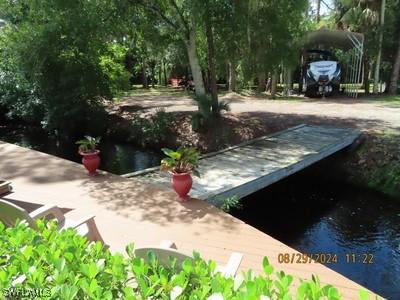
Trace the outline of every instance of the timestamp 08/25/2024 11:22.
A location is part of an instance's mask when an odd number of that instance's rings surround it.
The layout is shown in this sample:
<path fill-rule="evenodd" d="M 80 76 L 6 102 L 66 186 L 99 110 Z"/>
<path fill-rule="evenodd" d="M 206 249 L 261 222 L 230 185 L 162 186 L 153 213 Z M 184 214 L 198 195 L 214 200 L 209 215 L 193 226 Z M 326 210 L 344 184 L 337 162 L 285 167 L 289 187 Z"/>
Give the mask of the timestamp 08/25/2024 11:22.
<path fill-rule="evenodd" d="M 291 263 L 292 264 L 304 264 L 311 263 L 332 264 L 341 263 L 343 262 L 351 264 L 374 264 L 374 255 L 371 253 L 346 253 L 342 254 L 332 253 L 278 253 L 278 263 L 285 264 Z"/>

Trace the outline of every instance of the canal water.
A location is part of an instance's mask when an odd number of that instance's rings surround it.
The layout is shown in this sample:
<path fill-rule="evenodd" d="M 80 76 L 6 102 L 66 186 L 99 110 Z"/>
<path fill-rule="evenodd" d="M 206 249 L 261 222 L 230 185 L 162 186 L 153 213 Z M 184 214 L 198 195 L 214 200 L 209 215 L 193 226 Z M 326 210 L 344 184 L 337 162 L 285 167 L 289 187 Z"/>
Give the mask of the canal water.
<path fill-rule="evenodd" d="M 144 150 L 135 146 L 109 140 L 102 140 L 99 146 L 101 153 L 101 162 L 100 169 L 119 175 L 140 170 L 159 165 L 162 154 L 151 150 Z M 73 142 L 66 142 L 47 135 L 44 131 L 39 128 L 30 128 L 3 126 L 0 125 L 0 140 L 16 144 L 63 158 L 76 162 L 81 163 L 81 157 L 78 153 L 78 146 Z"/>
<path fill-rule="evenodd" d="M 337 256 L 337 261 L 325 265 L 334 270 L 389 299 L 400 299 L 400 199 L 392 199 L 369 190 L 359 188 L 340 182 L 325 181 L 310 168 L 304 171 L 242 199 L 242 209 L 232 209 L 231 214 L 303 253 L 314 254 L 329 254 Z M 102 160 L 101 169 L 117 174 L 122 174 L 139 170 L 158 165 L 161 157 L 158 152 L 140 149 L 131 145 L 102 140 L 100 147 Z M 73 143 L 66 143 L 47 136 L 42 130 L 4 127 L 0 126 L 0 139 L 77 162 L 82 159 L 77 153 L 77 146 Z"/>
<path fill-rule="evenodd" d="M 360 188 L 340 182 L 328 182 L 314 175 L 311 169 L 297 174 L 241 200 L 242 208 L 232 210 L 231 214 L 299 251 L 303 253 L 314 254 L 329 254 L 337 256 L 337 262 L 330 261 L 326 266 L 379 294 L 390 299 L 400 299 L 400 199 L 392 199 L 370 190 Z"/>

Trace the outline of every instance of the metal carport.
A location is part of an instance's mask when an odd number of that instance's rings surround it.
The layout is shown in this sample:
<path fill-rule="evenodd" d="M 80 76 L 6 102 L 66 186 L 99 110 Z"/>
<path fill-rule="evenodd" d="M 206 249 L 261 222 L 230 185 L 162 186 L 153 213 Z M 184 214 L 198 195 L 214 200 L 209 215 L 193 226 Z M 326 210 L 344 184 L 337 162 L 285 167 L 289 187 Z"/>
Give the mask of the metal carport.
<path fill-rule="evenodd" d="M 338 48 L 344 50 L 348 56 L 348 63 L 346 66 L 346 75 L 344 79 L 345 93 L 352 97 L 357 98 L 359 90 L 359 85 L 362 84 L 362 60 L 364 48 L 364 34 L 352 32 L 349 31 L 339 30 L 319 29 L 319 30 L 312 31 L 306 34 L 304 42 L 304 49 L 319 48 L 327 49 L 332 48 Z"/>

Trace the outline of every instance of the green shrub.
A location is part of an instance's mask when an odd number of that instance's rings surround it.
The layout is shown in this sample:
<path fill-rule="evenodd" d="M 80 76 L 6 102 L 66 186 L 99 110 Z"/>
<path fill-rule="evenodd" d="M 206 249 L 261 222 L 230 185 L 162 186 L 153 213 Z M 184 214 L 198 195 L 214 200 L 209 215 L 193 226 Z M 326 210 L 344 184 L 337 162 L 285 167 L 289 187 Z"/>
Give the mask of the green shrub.
<path fill-rule="evenodd" d="M 223 111 L 229 112 L 231 110 L 230 105 L 227 101 L 219 101 L 218 103 L 217 110 L 214 112 L 213 112 L 215 116 L 219 117 L 219 115 L 220 117 Z"/>
<path fill-rule="evenodd" d="M 211 99 L 209 95 L 204 95 L 200 96 L 195 96 L 194 100 L 198 103 L 198 108 L 199 108 L 197 113 L 199 113 L 205 121 L 206 120 L 212 115 L 211 106 Z"/>
<path fill-rule="evenodd" d="M 131 75 L 126 69 L 124 63 L 126 54 L 128 50 L 127 48 L 121 45 L 117 44 L 112 44 L 108 46 L 108 54 L 100 57 L 100 66 L 103 72 L 107 77 L 110 86 L 111 92 L 113 96 L 118 96 L 124 91 L 130 90 L 130 79 Z"/>
<path fill-rule="evenodd" d="M 148 118 L 144 117 L 137 116 L 133 119 L 131 129 L 131 135 L 129 139 L 136 142 L 140 141 L 143 146 L 158 146 L 166 142 L 168 136 L 169 130 L 169 126 L 173 119 L 173 116 L 162 109 L 158 109 L 155 114 Z"/>
<path fill-rule="evenodd" d="M 219 204 L 219 208 L 224 211 L 227 212 L 231 211 L 233 209 L 241 209 L 242 207 L 241 199 L 236 195 L 233 196 L 225 198 L 218 198 L 214 200 L 215 204 L 216 202 L 218 206 Z"/>
<path fill-rule="evenodd" d="M 381 132 L 375 132 L 367 135 L 364 141 L 356 151 L 352 152 L 349 158 L 338 164 L 350 182 L 362 186 L 366 186 L 391 196 L 395 199 L 399 198 L 400 194 L 400 153 L 399 149 L 400 139 L 400 135 L 395 131 L 389 130 L 385 130 Z"/>
<path fill-rule="evenodd" d="M 255 275 L 250 271 L 234 278 L 226 278 L 215 272 L 216 264 L 212 261 L 205 261 L 195 252 L 192 260 L 187 260 L 178 266 L 175 260 L 171 259 L 168 266 L 161 266 L 154 253 L 148 253 L 148 259 L 135 257 L 133 244 L 127 247 L 127 257 L 117 253 L 113 254 L 99 243 L 88 244 L 87 240 L 71 229 L 58 232 L 56 224 L 51 222 L 38 221 L 38 232 L 21 223 L 12 228 L 7 228 L 0 222 L 0 297 L 5 297 L 12 287 L 27 289 L 43 289 L 50 299 L 229 299 L 233 300 L 250 299 L 341 299 L 338 290 L 330 285 L 322 286 L 317 278 L 313 276 L 311 280 L 302 280 L 295 293 L 291 287 L 294 281 L 294 277 L 283 272 L 276 272 L 265 257 L 263 263 L 264 275 Z"/>
<path fill-rule="evenodd" d="M 22 68 L 18 63 L 18 59 L 13 49 L 10 49 L 10 42 L 7 38 L 7 34 L 10 30 L 2 29 L 0 32 L 0 105 L 6 115 L 7 119 L 12 120 L 24 121 L 39 124 L 43 118 L 44 114 L 43 104 L 38 96 L 37 86 L 28 81 L 24 73 Z"/>
<path fill-rule="evenodd" d="M 8 24 L 0 29 L 0 106 L 5 107 L 10 118 L 16 118 L 40 124 L 50 132 L 60 135 L 75 136 L 87 133 L 96 135 L 101 133 L 99 128 L 104 122 L 104 110 L 102 104 L 103 99 L 111 99 L 118 89 L 128 87 L 129 79 L 121 57 L 124 53 L 122 47 L 109 45 L 110 35 L 114 28 L 114 18 L 109 18 L 110 2 L 104 1 L 78 1 L 0 1 L 0 10 Z"/>
<path fill-rule="evenodd" d="M 191 124 L 192 128 L 192 130 L 196 132 L 200 130 L 203 127 L 205 119 L 204 119 L 203 115 L 199 112 L 196 112 L 192 114 Z"/>

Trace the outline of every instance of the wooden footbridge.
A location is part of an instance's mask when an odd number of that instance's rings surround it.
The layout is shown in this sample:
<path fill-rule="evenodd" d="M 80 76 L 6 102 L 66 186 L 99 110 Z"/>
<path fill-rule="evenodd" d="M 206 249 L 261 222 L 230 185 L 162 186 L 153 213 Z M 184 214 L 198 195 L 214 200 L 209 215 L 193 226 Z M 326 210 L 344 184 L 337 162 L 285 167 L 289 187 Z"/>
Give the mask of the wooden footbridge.
<path fill-rule="evenodd" d="M 251 140 L 229 148 L 202 156 L 199 167 L 201 178 L 195 178 L 191 193 L 192 197 L 208 201 L 217 205 L 227 197 L 236 196 L 241 198 L 265 187 L 303 169 L 352 144 L 356 138 L 360 135 L 359 131 L 347 128 L 342 128 L 322 126 L 300 125 L 277 133 Z M 159 166 L 140 171 L 123 175 L 128 178 L 133 177 L 145 183 L 157 184 L 170 187 L 170 175 L 159 170 Z"/>

